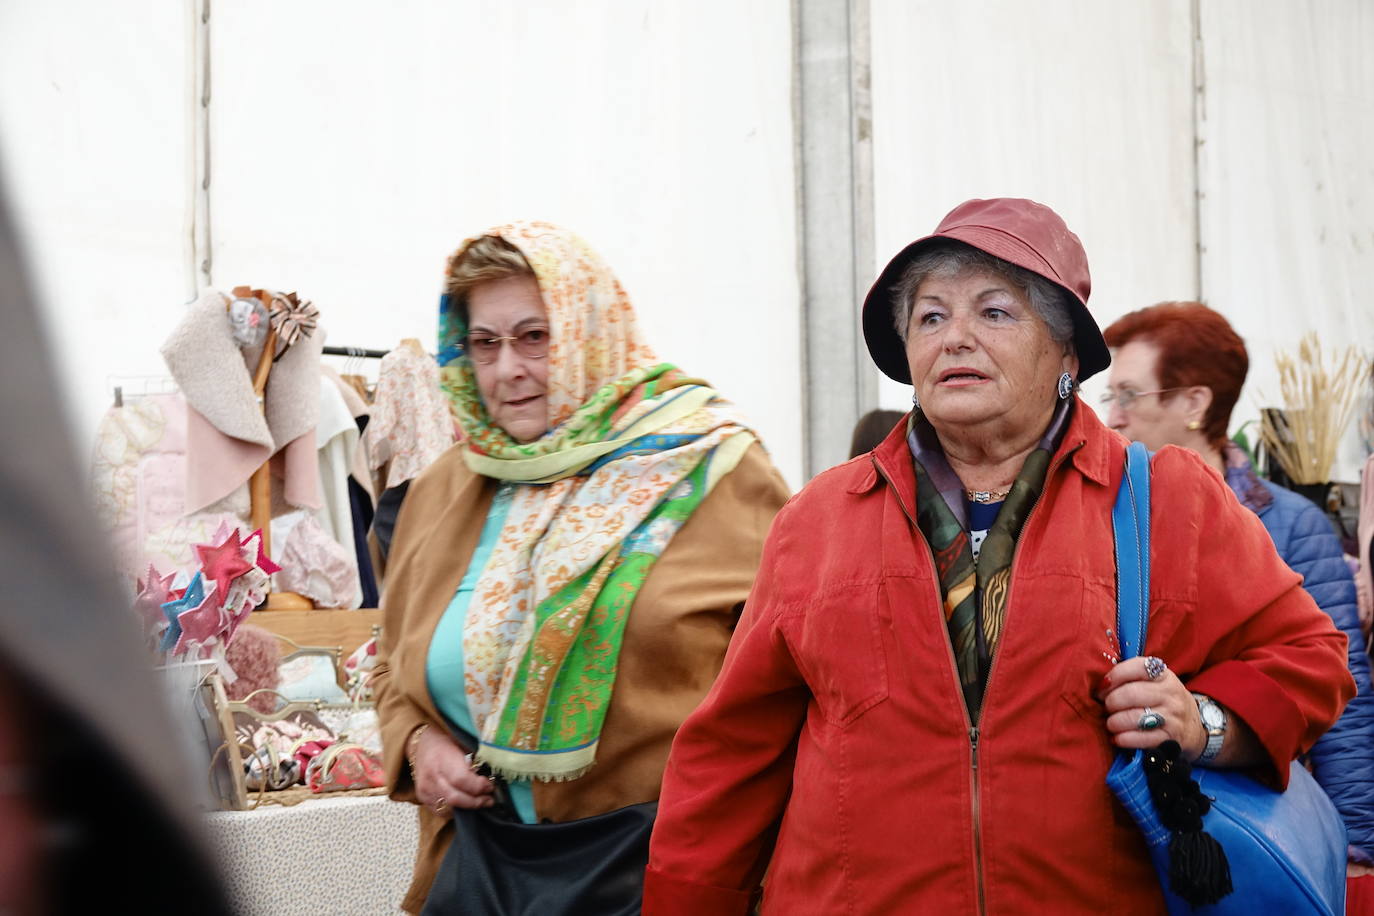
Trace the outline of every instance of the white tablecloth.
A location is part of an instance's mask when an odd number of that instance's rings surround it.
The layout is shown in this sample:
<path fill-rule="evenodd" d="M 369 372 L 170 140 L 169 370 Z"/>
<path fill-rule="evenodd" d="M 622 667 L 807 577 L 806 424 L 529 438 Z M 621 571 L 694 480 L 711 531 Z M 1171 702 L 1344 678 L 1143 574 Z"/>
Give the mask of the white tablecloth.
<path fill-rule="evenodd" d="M 236 909 L 245 916 L 373 916 L 396 913 L 409 883 L 417 844 L 417 819 L 415 806 L 391 801 L 383 795 L 357 798 L 315 798 L 292 807 L 264 806 L 252 811 L 225 811 L 206 814 L 209 841 Z"/>

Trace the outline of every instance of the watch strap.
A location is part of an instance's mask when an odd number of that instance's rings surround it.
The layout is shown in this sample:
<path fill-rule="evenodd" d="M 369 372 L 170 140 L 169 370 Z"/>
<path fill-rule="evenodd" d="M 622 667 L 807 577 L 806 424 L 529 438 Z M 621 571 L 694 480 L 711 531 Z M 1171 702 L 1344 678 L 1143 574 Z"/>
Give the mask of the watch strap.
<path fill-rule="evenodd" d="M 1194 693 L 1193 696 L 1198 707 L 1199 715 L 1207 735 L 1206 746 L 1195 762 L 1205 764 L 1212 762 L 1221 752 L 1224 742 L 1228 723 L 1225 710 L 1210 697 L 1203 694 Z M 1222 723 L 1220 727 L 1214 728 L 1208 725 L 1207 718 L 1204 709 L 1210 707 L 1218 712 L 1222 718 Z"/>
<path fill-rule="evenodd" d="M 1202 763 L 1210 763 L 1219 755 L 1223 745 L 1225 737 L 1224 733 L 1214 734 L 1209 733 L 1206 745 L 1203 752 L 1199 757 L 1197 762 Z"/>

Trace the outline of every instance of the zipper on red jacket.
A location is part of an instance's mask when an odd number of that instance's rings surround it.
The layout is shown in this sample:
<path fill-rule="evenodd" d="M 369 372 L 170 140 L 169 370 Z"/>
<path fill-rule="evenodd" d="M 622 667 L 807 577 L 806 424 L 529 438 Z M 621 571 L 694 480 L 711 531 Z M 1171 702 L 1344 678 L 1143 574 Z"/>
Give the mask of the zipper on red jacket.
<path fill-rule="evenodd" d="M 971 749 L 970 785 L 971 789 L 971 810 L 974 836 L 973 851 L 975 886 L 979 915 L 983 916 L 987 914 L 982 845 L 981 814 L 981 797 L 978 776 L 978 755 L 979 729 L 973 722 L 961 695 L 959 706 L 964 718 Z M 932 569 L 936 570 L 937 578 L 933 585 L 937 606 L 942 608 L 943 604 L 933 550 L 921 531 L 917 522 L 903 501 L 899 491 L 890 477 L 874 458 L 873 463 L 877 472 L 887 483 L 908 521 L 921 537 L 922 543 L 926 546 Z M 949 663 L 956 685 L 961 682 L 952 644 L 947 637 L 945 641 Z"/>
<path fill-rule="evenodd" d="M 977 725 L 969 725 L 969 737 L 971 749 L 971 777 L 976 886 L 978 903 L 978 913 L 987 914 L 983 859 L 981 820 L 981 793 L 978 776 L 980 730 Z"/>
<path fill-rule="evenodd" d="M 974 724 L 965 704 L 961 702 L 970 742 L 970 770 L 974 847 L 975 881 L 979 915 L 984 916 L 987 912 L 981 825 L 981 793 L 978 775 L 980 728 Z M 873 455 L 872 460 L 876 472 L 886 481 L 908 521 L 921 536 L 937 576 L 934 586 L 938 606 L 943 607 L 934 553 L 915 519 L 903 501 L 895 484 Z M 1006 606 L 1011 607 L 1010 597 L 1015 580 L 1016 564 L 1019 558 L 1021 539 L 1025 534 L 1042 501 L 1038 498 L 1026 518 L 1014 549 L 1008 582 Z M 1045 484 L 1049 484 L 1053 474 L 1075 452 L 1085 443 L 1081 441 L 1050 464 L 1046 471 Z M 986 707 L 990 685 L 1000 653 L 996 653 L 993 657 L 984 685 L 982 707 Z M 947 637 L 948 657 L 956 684 L 960 682 L 957 662 L 954 656 L 952 643 Z"/>
<path fill-rule="evenodd" d="M 978 752 L 980 732 L 978 725 L 970 725 L 970 735 L 972 767 L 975 850 L 977 855 L 976 869 L 979 905 L 979 913 L 987 913 L 984 881 L 979 781 L 978 776 Z M 1005 607 L 1010 608 L 1022 540 L 1038 512 L 1043 499 L 1037 498 L 1028 515 L 1017 538 L 1010 567 Z M 987 707 L 992 679 L 1001 653 L 994 653 L 984 684 L 980 712 Z M 1081 441 L 1062 455 L 1046 469 L 1045 486 L 1049 484 L 1055 471 L 1081 446 Z"/>

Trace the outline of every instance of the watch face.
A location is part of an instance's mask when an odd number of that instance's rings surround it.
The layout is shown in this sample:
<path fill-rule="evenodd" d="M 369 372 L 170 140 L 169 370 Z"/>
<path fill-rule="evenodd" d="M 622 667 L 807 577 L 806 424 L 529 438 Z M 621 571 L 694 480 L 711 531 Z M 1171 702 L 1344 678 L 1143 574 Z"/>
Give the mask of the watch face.
<path fill-rule="evenodd" d="M 1202 705 L 1200 711 L 1203 723 L 1209 731 L 1223 728 L 1225 724 L 1225 716 L 1222 710 L 1215 704 L 1208 703 Z"/>

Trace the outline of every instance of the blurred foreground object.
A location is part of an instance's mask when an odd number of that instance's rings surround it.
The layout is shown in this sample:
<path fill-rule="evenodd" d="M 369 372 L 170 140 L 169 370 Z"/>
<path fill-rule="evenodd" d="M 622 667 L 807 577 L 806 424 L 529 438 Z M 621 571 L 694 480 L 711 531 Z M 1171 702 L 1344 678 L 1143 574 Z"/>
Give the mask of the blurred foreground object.
<path fill-rule="evenodd" d="M 5 196 L 0 190 L 0 360 L 11 383 L 0 407 L 4 428 L 14 433 L 0 452 L 0 547 L 6 559 L 0 577 L 5 603 L 0 616 L 0 681 L 6 701 L 0 708 L 0 913 L 227 913 L 219 885 L 201 855 L 187 808 L 179 803 L 194 791 L 172 757 L 178 745 L 134 626 L 105 571 L 110 567 L 77 465 L 56 380 L 20 256 Z"/>

